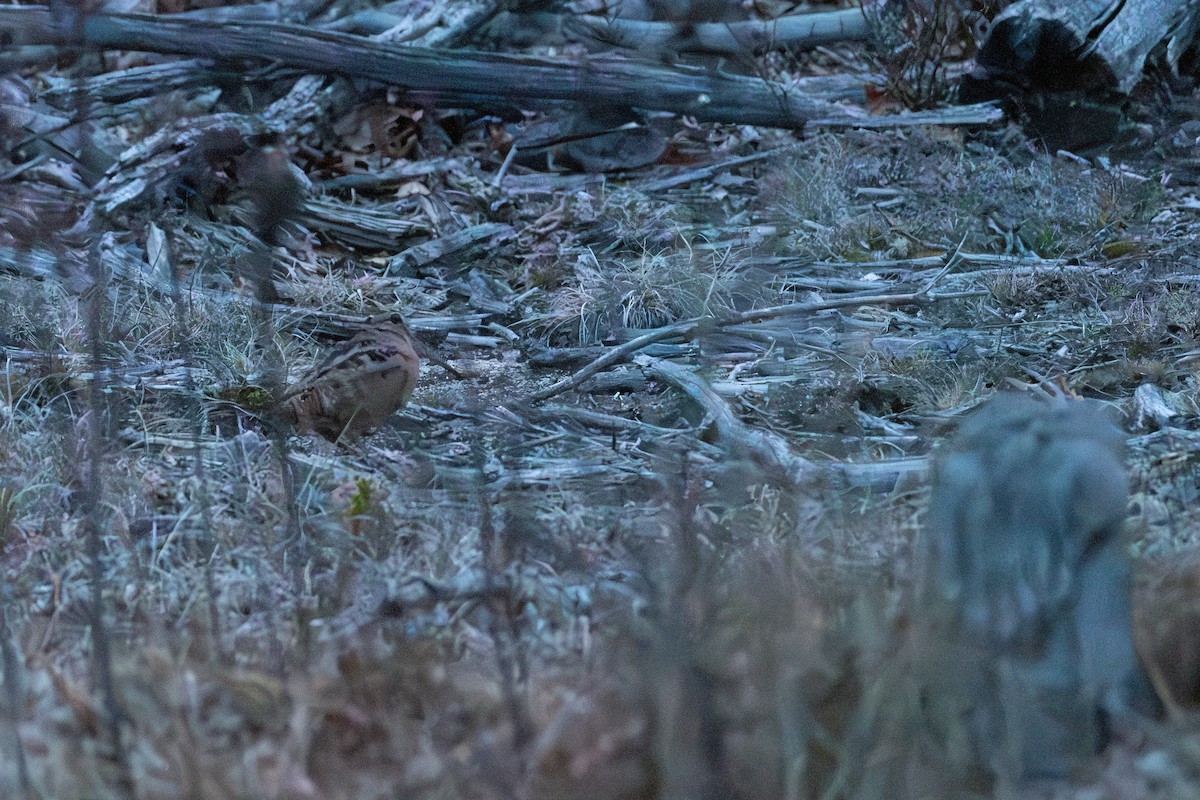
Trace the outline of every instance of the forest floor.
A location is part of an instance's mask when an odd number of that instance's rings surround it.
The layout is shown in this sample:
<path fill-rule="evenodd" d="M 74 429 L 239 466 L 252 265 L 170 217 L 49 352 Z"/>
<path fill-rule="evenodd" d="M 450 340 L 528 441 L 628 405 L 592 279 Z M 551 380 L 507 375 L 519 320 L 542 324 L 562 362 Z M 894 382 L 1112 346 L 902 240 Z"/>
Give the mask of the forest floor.
<path fill-rule="evenodd" d="M 418 104 L 399 93 L 324 77 L 316 85 L 344 102 L 306 126 L 274 131 L 264 108 L 314 87 L 310 79 L 262 74 L 87 106 L 92 144 L 116 156 L 107 177 L 27 132 L 31 115 L 68 120 L 83 102 L 63 86 L 166 59 L 141 55 L 78 54 L 0 77 L 8 113 L 0 208 L 0 534 L 4 613 L 0 633 L 0 795 L 75 798 L 715 798 L 888 797 L 896 773 L 920 787 L 922 733 L 903 708 L 909 686 L 888 667 L 912 583 L 910 553 L 925 511 L 928 459 L 964 412 L 1001 390 L 1099 398 L 1124 422 L 1133 492 L 1128 517 L 1144 640 L 1165 610 L 1200 611 L 1200 135 L 1194 86 L 1138 97 L 1124 143 L 1090 153 L 1049 153 L 1016 124 L 789 131 L 655 116 L 649 165 L 589 174 L 566 145 L 505 156 L 533 124 L 574 124 L 551 112 L 516 123 Z M 365 315 L 400 309 L 429 351 L 412 402 L 378 431 L 350 443 L 270 434 L 266 396 L 306 371 Z M 1108 749 L 1083 776 L 1027 795 L 1072 798 L 1193 798 L 1200 787 L 1200 734 L 1184 712 Z M 255 184 L 252 158 L 270 158 L 277 146 L 312 184 L 270 249 L 251 232 L 265 205 L 284 201 Z M 868 71 L 861 42 L 765 60 L 771 78 Z M 162 131 L 208 130 L 209 161 L 167 147 L 173 167 L 144 186 L 146 155 L 126 152 Z M 864 701 L 895 694 L 888 739 L 872 739 L 852 724 Z M 275 138 L 221 154 L 213 141 L 256 124 Z M 267 255 L 278 296 L 262 303 L 252 264 Z"/>

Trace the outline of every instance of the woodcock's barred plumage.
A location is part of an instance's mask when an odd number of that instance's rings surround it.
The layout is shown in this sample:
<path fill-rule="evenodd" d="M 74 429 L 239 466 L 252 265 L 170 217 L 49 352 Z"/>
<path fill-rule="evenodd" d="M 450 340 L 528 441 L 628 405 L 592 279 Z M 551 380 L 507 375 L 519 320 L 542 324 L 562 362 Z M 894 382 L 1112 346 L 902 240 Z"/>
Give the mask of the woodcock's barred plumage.
<path fill-rule="evenodd" d="M 279 406 L 280 416 L 301 431 L 313 431 L 332 441 L 348 436 L 353 437 L 379 425 L 407 403 L 417 382 L 420 364 L 411 333 L 399 315 L 393 314 L 371 318 L 368 327 L 334 349 L 327 358 L 308 375 L 288 388 Z"/>

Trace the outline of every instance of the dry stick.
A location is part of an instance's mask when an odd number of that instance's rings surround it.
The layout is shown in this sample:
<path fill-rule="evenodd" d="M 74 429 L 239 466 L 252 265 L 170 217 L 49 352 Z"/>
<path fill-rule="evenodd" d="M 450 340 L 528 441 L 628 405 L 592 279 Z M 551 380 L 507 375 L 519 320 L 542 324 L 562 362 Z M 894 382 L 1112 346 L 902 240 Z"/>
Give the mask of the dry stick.
<path fill-rule="evenodd" d="M 611 349 L 602 356 L 573 374 L 530 396 L 529 401 L 543 401 L 566 391 L 576 388 L 590 378 L 609 367 L 626 360 L 638 351 L 650 345 L 678 337 L 688 339 L 700 334 L 733 326 L 770 319 L 861 305 L 890 305 L 923 304 L 946 299 L 956 299 L 987 295 L 985 290 L 964 291 L 932 294 L 921 291 L 896 294 L 853 296 L 810 303 L 787 304 L 744 312 L 721 318 L 703 316 L 675 323 L 649 332 Z"/>
<path fill-rule="evenodd" d="M 804 48 L 832 42 L 865 39 L 868 34 L 867 19 L 861 8 L 788 15 L 767 21 L 703 22 L 682 26 L 676 23 L 604 18 L 592 15 L 575 15 L 531 14 L 539 25 L 558 27 L 568 34 L 642 52 L 680 51 L 718 53 L 740 56 L 750 52 L 761 52 L 776 48 Z"/>
<path fill-rule="evenodd" d="M 962 253 L 962 248 L 969 234 L 965 233 L 962 238 L 954 250 L 946 259 L 944 265 L 917 291 L 926 295 L 930 293 L 935 285 L 946 275 L 966 260 Z"/>
<path fill-rule="evenodd" d="M 59 105 L 67 100 L 75 89 L 70 83 L 77 83 L 90 100 L 98 104 L 113 105 L 145 97 L 160 96 L 172 91 L 183 90 L 199 86 L 210 86 L 221 77 L 221 72 L 210 63 L 199 59 L 134 67 L 90 76 L 79 82 L 54 81 L 39 92 L 39 97 L 53 105 Z"/>
<path fill-rule="evenodd" d="M 991 102 L 953 106 L 943 109 L 870 116 L 862 114 L 835 113 L 829 116 L 809 118 L 808 126 L 842 128 L 882 129 L 903 126 L 925 125 L 944 126 L 970 126 L 994 124 L 1005 119 L 1003 110 Z"/>
<path fill-rule="evenodd" d="M 547 388 L 531 395 L 529 399 L 534 402 L 546 400 L 568 390 L 576 388 L 588 379 L 607 368 L 625 360 L 641 349 L 655 343 L 677 337 L 690 338 L 704 321 L 715 322 L 714 318 L 702 317 L 672 324 L 636 337 L 628 342 L 611 349 L 602 356 L 565 379 L 559 381 Z"/>
<path fill-rule="evenodd" d="M 102 698 L 104 723 L 113 751 L 119 797 L 136 797 L 136 787 L 128 753 L 123 742 L 122 729 L 128 718 L 116 694 L 113 671 L 110 635 L 106 622 L 104 597 L 105 581 L 103 498 L 103 482 L 102 465 L 105 449 L 102 437 L 109 421 L 105 406 L 105 344 L 102 333 L 109 278 L 100 250 L 99 219 L 91 217 L 88 227 L 92 237 L 86 255 L 86 272 L 90 286 L 81 294 L 80 301 L 86 314 L 86 326 L 92 375 L 88 383 L 87 405 L 91 423 L 87 425 L 84 450 L 82 506 L 84 510 L 85 550 L 90 572 L 90 596 L 87 608 L 90 626 L 93 667 L 96 672 Z M 77 35 L 87 21 L 82 7 L 73 12 L 64 6 L 56 23 Z M 82 92 L 76 92 L 72 98 L 72 110 L 77 119 L 85 119 L 91 109 Z M 76 54 L 85 58 L 89 53 L 78 48 Z"/>
<path fill-rule="evenodd" d="M 968 290 L 955 292 L 931 293 L 920 290 L 915 292 L 873 295 L 855 295 L 810 303 L 787 304 L 738 313 L 718 321 L 718 327 L 725 327 L 732 324 L 742 324 L 776 318 L 860 305 L 922 305 L 942 300 L 957 299 L 984 296 L 991 292 L 984 290 Z"/>
<path fill-rule="evenodd" d="M 494 525 L 492 501 L 483 485 L 483 475 L 480 469 L 478 493 L 480 504 L 480 548 L 489 616 L 488 631 L 492 640 L 502 695 L 508 708 L 512 729 L 511 744 L 518 767 L 518 785 L 510 788 L 512 800 L 526 800 L 529 796 L 529 780 L 531 769 L 528 756 L 530 744 L 534 737 L 534 726 L 529 717 L 526 698 L 521 691 L 520 683 L 529 679 L 527 675 L 519 674 L 522 670 L 517 649 L 520 645 L 511 596 L 495 591 L 495 587 L 505 582 L 497 576 L 499 569 L 509 565 L 497 563 L 502 556 L 498 549 L 498 534 Z"/>
<path fill-rule="evenodd" d="M 732 795 L 725 776 L 723 737 L 713 728 L 716 718 L 714 689 L 710 672 L 702 667 L 706 659 L 702 651 L 706 624 L 718 590 L 714 582 L 714 557 L 702 543 L 706 526 L 698 525 L 700 496 L 689 476 L 689 454 L 686 449 L 678 451 L 679 472 L 663 470 L 661 476 L 663 498 L 671 512 L 666 531 L 672 546 L 667 569 L 650 596 L 657 636 L 649 649 L 650 662 L 655 674 L 648 682 L 652 692 L 648 706 L 653 741 L 661 763 L 658 797 L 694 800 L 714 800 Z"/>
<path fill-rule="evenodd" d="M 92 285 L 83 298 L 86 310 L 92 374 L 89 384 L 88 401 L 90 420 L 86 434 L 83 496 L 85 512 L 86 541 L 85 546 L 89 562 L 91 591 L 89 610 L 94 666 L 97 672 L 104 710 L 105 725 L 114 754 L 121 797 L 135 798 L 135 785 L 129 759 L 122 740 L 122 728 L 127 716 L 118 700 L 115 689 L 108 627 L 104 617 L 104 558 L 102 505 L 103 477 L 101 472 L 104 449 L 102 437 L 107 420 L 104 406 L 105 388 L 104 349 L 102 335 L 103 308 L 106 295 L 106 275 L 98 248 L 99 236 L 87 254 Z"/>
<path fill-rule="evenodd" d="M 288 556 L 295 550 L 297 563 L 294 574 L 298 590 L 303 584 L 302 572 L 308 559 L 308 552 L 300 523 L 295 474 L 291 461 L 287 430 L 284 422 L 272 407 L 263 417 L 281 473 L 287 517 L 287 535 L 275 548 L 284 551 L 284 568 L 287 569 Z M 264 382 L 272 398 L 277 399 L 283 396 L 285 370 L 275 346 L 275 324 L 268 305 L 255 302 L 253 320 L 256 334 L 265 354 Z"/>
<path fill-rule="evenodd" d="M 190 449 L 192 453 L 193 476 L 196 482 L 201 530 L 206 539 L 211 540 L 212 545 L 204 559 L 203 571 L 211 637 L 218 657 L 222 662 L 228 662 L 230 655 L 225 648 L 222 636 L 213 563 L 218 549 L 202 446 L 204 407 L 194 376 L 195 364 L 183 293 L 173 259 L 170 237 L 164 230 L 164 247 L 161 254 L 167 263 L 150 265 L 154 270 L 167 269 L 170 277 L 170 290 L 177 336 L 176 344 L 180 347 L 184 369 L 184 394 L 189 403 L 191 412 Z"/>
<path fill-rule="evenodd" d="M 916 456 L 861 462 L 810 462 L 839 477 L 845 487 L 852 488 L 863 488 L 885 493 L 893 491 L 901 480 L 915 481 L 928 471 L 928 457 Z M 608 431 L 631 431 L 654 437 L 667 437 L 693 434 L 694 430 L 687 428 L 665 428 L 626 418 L 572 407 L 548 408 L 547 413 L 578 421 L 582 424 Z M 697 446 L 719 449 L 720 445 L 701 442 Z"/>
<path fill-rule="evenodd" d="M 5 714 L 11 725 L 12 750 L 22 795 L 26 800 L 33 800 L 36 796 L 30 777 L 20 730 L 20 722 L 25 707 L 22 674 L 22 662 L 13 643 L 7 623 L 6 609 L 0 606 L 0 667 L 3 671 Z"/>
<path fill-rule="evenodd" d="M 742 157 L 730 159 L 710 165 L 665 178 L 635 185 L 638 190 L 645 193 L 672 189 L 699 180 L 708 180 L 718 174 L 746 164 L 773 157 L 797 149 L 799 145 L 785 145 Z"/>
<path fill-rule="evenodd" d="M 813 473 L 815 467 L 809 460 L 793 455 L 783 438 L 771 432 L 753 429 L 739 420 L 730 407 L 712 388 L 709 384 L 689 368 L 667 361 L 642 356 L 642 366 L 655 376 L 670 383 L 682 391 L 703 409 L 716 435 L 716 443 L 728 452 L 747 446 L 760 463 L 774 472 L 781 473 L 788 484 L 795 485 Z"/>

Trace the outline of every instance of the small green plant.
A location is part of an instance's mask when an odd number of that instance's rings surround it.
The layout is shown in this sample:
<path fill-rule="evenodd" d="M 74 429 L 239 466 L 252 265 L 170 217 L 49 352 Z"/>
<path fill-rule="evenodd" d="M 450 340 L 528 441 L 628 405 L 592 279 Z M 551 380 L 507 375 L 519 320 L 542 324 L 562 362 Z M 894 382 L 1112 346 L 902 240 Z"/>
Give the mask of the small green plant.
<path fill-rule="evenodd" d="M 355 487 L 354 491 L 350 497 L 345 514 L 349 518 L 351 534 L 357 536 L 361 535 L 363 519 L 372 511 L 375 492 L 375 486 L 370 479 L 359 477 L 354 480 Z"/>

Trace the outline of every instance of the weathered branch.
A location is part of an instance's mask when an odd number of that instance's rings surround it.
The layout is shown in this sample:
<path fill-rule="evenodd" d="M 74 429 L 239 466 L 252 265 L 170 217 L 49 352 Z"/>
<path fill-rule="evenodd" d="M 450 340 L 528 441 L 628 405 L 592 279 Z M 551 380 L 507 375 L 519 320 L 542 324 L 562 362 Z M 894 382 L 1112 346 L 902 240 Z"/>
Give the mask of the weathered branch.
<path fill-rule="evenodd" d="M 769 319 L 807 314 L 838 308 L 865 305 L 897 305 L 920 304 L 947 299 L 959 299 L 984 295 L 980 289 L 936 294 L 923 291 L 875 295 L 853 295 L 810 303 L 795 303 L 741 312 L 724 318 L 698 317 L 681 321 L 653 330 L 610 349 L 594 361 L 571 375 L 542 390 L 530 395 L 529 400 L 536 403 L 577 387 L 596 374 L 631 357 L 636 353 L 650 345 L 678 338 L 689 339 L 707 332 Z"/>
<path fill-rule="evenodd" d="M 568 21 L 565 31 L 583 34 L 630 49 L 678 50 L 736 55 L 763 52 L 774 48 L 795 47 L 810 47 L 831 42 L 864 39 L 867 34 L 867 20 L 861 9 L 853 8 L 837 11 L 790 15 L 767 21 L 717 22 L 700 23 L 686 26 L 682 32 L 678 24 L 667 22 L 649 22 L 620 19 L 605 20 L 589 16 L 575 16 Z"/>
<path fill-rule="evenodd" d="M 747 453 L 762 468 L 780 478 L 787 484 L 794 486 L 813 476 L 816 471 L 812 462 L 792 453 L 786 441 L 780 436 L 771 432 L 752 428 L 741 422 L 725 400 L 718 395 L 709 384 L 689 368 L 667 361 L 642 356 L 639 364 L 651 375 L 669 383 L 684 393 L 705 411 L 707 425 L 712 430 L 714 443 L 727 452 L 736 455 L 741 451 Z"/>
<path fill-rule="evenodd" d="M 592 15 L 563 15 L 548 13 L 517 14 L 509 13 L 497 17 L 490 26 L 493 31 L 507 28 L 527 34 L 530 30 L 552 32 L 576 41 L 643 52 L 698 52 L 739 56 L 763 52 L 771 49 L 809 47 L 832 42 L 864 39 L 867 34 L 867 20 L 860 8 L 835 11 L 792 15 L 766 21 L 710 22 L 686 25 L 670 22 L 656 22 L 603 17 Z"/>

